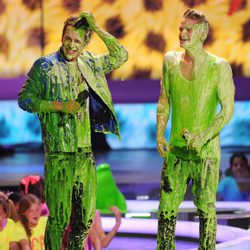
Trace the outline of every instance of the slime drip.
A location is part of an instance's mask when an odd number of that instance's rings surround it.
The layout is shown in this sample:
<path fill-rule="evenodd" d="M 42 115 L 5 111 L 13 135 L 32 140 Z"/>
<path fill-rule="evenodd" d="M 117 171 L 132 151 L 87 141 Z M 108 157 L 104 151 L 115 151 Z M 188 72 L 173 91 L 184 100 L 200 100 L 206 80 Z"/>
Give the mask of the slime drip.
<path fill-rule="evenodd" d="M 157 110 L 157 143 L 158 151 L 165 160 L 163 165 L 159 208 L 158 213 L 158 227 L 157 250 L 175 249 L 174 240 L 174 233 L 178 208 L 184 197 L 188 182 L 192 179 L 192 192 L 194 196 L 194 203 L 198 209 L 200 220 L 200 250 L 214 250 L 216 242 L 216 215 L 215 210 L 216 194 L 219 176 L 220 154 L 219 132 L 232 117 L 234 109 L 234 87 L 231 69 L 227 61 L 203 50 L 203 42 L 206 35 L 206 26 L 199 24 L 194 24 L 194 20 L 186 19 L 180 25 L 180 38 L 181 46 L 186 50 L 182 52 L 168 52 L 164 58 L 160 97 Z M 165 128 L 169 117 L 170 109 L 172 113 L 170 142 L 166 142 L 164 135 Z M 222 109 L 217 112 L 218 103 Z"/>

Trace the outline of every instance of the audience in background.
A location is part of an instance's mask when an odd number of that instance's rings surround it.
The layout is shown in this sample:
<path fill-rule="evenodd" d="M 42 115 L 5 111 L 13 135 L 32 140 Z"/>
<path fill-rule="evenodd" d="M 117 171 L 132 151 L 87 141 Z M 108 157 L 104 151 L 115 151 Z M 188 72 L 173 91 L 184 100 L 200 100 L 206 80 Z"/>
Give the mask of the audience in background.
<path fill-rule="evenodd" d="M 29 193 L 33 194 L 40 199 L 42 207 L 42 212 L 41 210 L 42 216 L 48 216 L 49 212 L 49 210 L 46 204 L 44 196 L 44 181 L 42 177 L 37 175 L 30 175 L 23 177 L 20 181 L 20 188 L 24 195 L 25 194 Z"/>
<path fill-rule="evenodd" d="M 218 192 L 219 199 L 223 200 L 224 201 L 249 201 L 250 199 L 250 189 L 249 185 L 250 179 L 250 169 L 248 163 L 247 157 L 242 153 L 236 153 L 231 156 L 230 161 L 230 166 L 225 172 L 225 177 L 221 179 L 219 183 L 217 192 Z"/>
<path fill-rule="evenodd" d="M 47 217 L 41 217 L 41 203 L 39 199 L 35 195 L 31 194 L 24 194 L 20 201 L 18 213 L 19 217 L 19 221 L 15 225 L 15 229 L 12 235 L 12 242 L 16 242 L 20 246 L 21 250 L 45 250 L 44 245 L 44 238 L 45 230 L 47 219 Z"/>
<path fill-rule="evenodd" d="M 102 227 L 101 217 L 99 212 L 97 209 L 95 216 L 94 222 L 91 227 L 89 233 L 88 237 L 85 243 L 85 250 L 100 250 L 109 246 L 110 242 L 112 241 L 116 234 L 120 226 L 121 222 L 121 213 L 118 207 L 114 206 L 112 206 L 111 208 L 110 206 L 110 211 L 114 214 L 116 222 L 111 231 L 107 233 L 105 233 Z M 66 248 L 68 238 L 70 230 L 70 223 L 65 233 L 61 250 L 65 250 Z"/>
<path fill-rule="evenodd" d="M 102 249 L 108 247 L 111 241 L 112 241 L 116 234 L 121 224 L 121 213 L 118 207 L 114 206 L 112 206 L 111 208 L 110 206 L 110 211 L 114 214 L 116 222 L 111 231 L 106 234 L 103 229 L 102 225 L 101 218 L 99 211 L 97 210 L 94 223 L 93 224 L 90 230 L 89 239 L 88 239 L 91 243 L 91 244 L 94 248 L 94 250 L 97 250 Z M 91 249 L 90 245 L 89 243 L 89 250 Z M 102 248 L 98 248 L 98 245 L 102 246 L 100 247 Z M 86 250 L 88 249 L 86 246 L 85 248 Z"/>
<path fill-rule="evenodd" d="M 22 196 L 22 193 L 18 192 L 10 192 L 8 195 L 8 199 L 9 197 L 10 201 L 11 199 L 15 207 L 15 210 L 18 211 L 19 207 L 19 203 Z"/>
<path fill-rule="evenodd" d="M 15 223 L 18 219 L 17 211 L 14 204 L 11 199 L 9 199 L 8 195 L 3 192 L 0 191 L 0 198 L 3 198 L 6 202 L 8 207 L 7 212 L 7 218 L 9 218 L 13 220 Z"/>
<path fill-rule="evenodd" d="M 6 199 L 5 198 L 1 196 L 0 199 L 0 249 L 3 250 L 7 250 L 12 249 L 11 246 L 11 237 L 13 233 L 14 229 L 14 221 L 7 216 L 9 211 L 8 203 Z"/>

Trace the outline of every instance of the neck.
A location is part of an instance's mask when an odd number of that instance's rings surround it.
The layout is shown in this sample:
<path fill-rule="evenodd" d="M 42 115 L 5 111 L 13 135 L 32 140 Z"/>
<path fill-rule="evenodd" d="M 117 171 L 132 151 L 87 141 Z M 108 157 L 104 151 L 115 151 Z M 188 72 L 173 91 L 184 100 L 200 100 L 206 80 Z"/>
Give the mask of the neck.
<path fill-rule="evenodd" d="M 194 63 L 199 63 L 202 59 L 206 53 L 203 47 L 203 45 L 204 44 L 201 43 L 197 44 L 197 45 L 190 48 L 185 49 L 184 56 L 184 60 L 189 61 L 196 62 Z"/>

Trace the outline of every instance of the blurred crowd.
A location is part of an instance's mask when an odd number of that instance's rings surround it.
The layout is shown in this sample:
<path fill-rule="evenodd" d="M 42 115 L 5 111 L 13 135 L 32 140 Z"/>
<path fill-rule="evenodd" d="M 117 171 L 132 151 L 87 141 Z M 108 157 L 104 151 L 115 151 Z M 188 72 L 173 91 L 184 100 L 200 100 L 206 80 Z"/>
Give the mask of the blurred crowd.
<path fill-rule="evenodd" d="M 29 175 L 21 179 L 19 183 L 19 191 L 8 193 L 0 192 L 0 250 L 44 250 L 44 241 L 46 224 L 49 214 L 49 210 L 46 204 L 44 196 L 44 181 L 41 176 L 33 175 Z M 115 183 L 109 171 L 107 173 L 107 165 L 99 166 L 99 181 L 100 187 L 107 187 L 98 191 L 99 196 L 98 199 L 105 206 L 103 207 L 97 203 L 101 210 L 107 212 L 106 207 L 108 207 L 115 218 L 115 224 L 110 232 L 105 233 L 102 227 L 100 212 L 97 210 L 94 222 L 90 230 L 88 238 L 85 244 L 85 250 L 100 250 L 108 246 L 116 234 L 121 223 L 121 211 L 124 212 L 126 208 L 121 201 L 121 197 L 119 197 L 119 202 L 115 201 L 110 202 L 104 197 L 111 197 L 115 190 L 110 183 Z M 229 160 L 229 166 L 224 173 L 220 172 L 220 179 L 218 187 L 218 200 L 227 201 L 250 201 L 250 167 L 246 155 L 242 153 L 234 153 Z M 64 238 L 61 250 L 67 249 L 66 248 L 70 225 L 65 232 Z M 109 205 L 112 204 L 119 204 L 120 209 L 116 206 Z M 103 179 L 101 172 L 105 171 L 105 176 Z M 109 184 L 106 183 L 107 179 Z"/>
<path fill-rule="evenodd" d="M 219 183 L 217 193 L 218 191 L 218 199 L 224 201 L 250 201 L 250 167 L 246 155 L 242 153 L 235 153 L 230 157 L 229 164 L 229 168 L 226 169 L 225 173 L 220 173 L 221 175 Z"/>
<path fill-rule="evenodd" d="M 49 210 L 45 202 L 44 195 L 44 179 L 40 176 L 30 175 L 20 179 L 19 191 L 17 192 L 8 193 L 0 192 L 0 250 L 45 250 L 44 241 L 46 224 L 49 214 Z M 121 223 L 121 213 L 118 207 L 112 205 L 109 210 L 114 214 L 116 221 L 115 225 L 109 233 L 105 233 L 102 227 L 101 217 L 99 211 L 96 212 L 95 220 L 92 226 L 87 240 L 85 244 L 85 249 L 88 250 L 92 249 L 96 250 L 100 250 L 108 246 L 115 235 Z M 65 232 L 64 239 L 61 249 L 62 250 L 66 249 L 68 233 L 70 229 L 69 225 Z"/>

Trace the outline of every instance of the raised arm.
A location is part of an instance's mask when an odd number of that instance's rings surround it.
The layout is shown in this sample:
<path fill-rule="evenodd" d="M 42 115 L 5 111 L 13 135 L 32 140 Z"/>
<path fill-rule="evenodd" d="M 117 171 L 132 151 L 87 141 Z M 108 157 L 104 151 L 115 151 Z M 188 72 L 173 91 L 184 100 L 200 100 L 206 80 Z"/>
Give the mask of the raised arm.
<path fill-rule="evenodd" d="M 103 69 L 105 73 L 107 73 L 113 70 L 118 68 L 125 63 L 128 59 L 128 53 L 126 49 L 122 46 L 116 38 L 107 32 L 102 29 L 97 25 L 94 17 L 92 13 L 90 12 L 82 12 L 80 16 L 85 17 L 92 31 L 96 33 L 105 44 L 107 46 L 109 53 L 101 56 L 100 59 L 102 62 Z"/>
<path fill-rule="evenodd" d="M 120 226 L 121 222 L 121 214 L 120 209 L 115 206 L 113 206 L 109 208 L 113 213 L 115 217 L 116 222 L 112 229 L 109 233 L 105 234 L 102 227 L 101 218 L 99 213 L 96 214 L 95 222 L 93 226 L 95 232 L 99 237 L 101 241 L 101 246 L 104 248 L 106 248 L 110 243 L 115 236 Z"/>
<path fill-rule="evenodd" d="M 163 157 L 165 156 L 167 151 L 169 151 L 169 147 L 164 135 L 165 129 L 169 118 L 170 110 L 170 100 L 168 95 L 167 94 L 166 86 L 168 86 L 169 85 L 167 73 L 167 65 L 166 60 L 165 58 L 163 65 L 163 70 L 162 74 L 161 85 L 160 94 L 157 107 L 157 149 L 161 156 Z"/>

